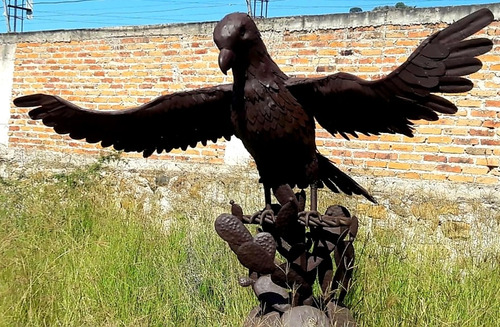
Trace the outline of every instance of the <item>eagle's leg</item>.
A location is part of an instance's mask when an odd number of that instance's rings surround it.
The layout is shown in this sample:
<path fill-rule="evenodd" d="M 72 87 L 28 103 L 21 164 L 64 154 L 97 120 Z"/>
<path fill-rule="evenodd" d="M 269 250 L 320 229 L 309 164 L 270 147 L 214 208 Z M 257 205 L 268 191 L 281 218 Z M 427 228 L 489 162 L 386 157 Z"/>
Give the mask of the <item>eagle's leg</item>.
<path fill-rule="evenodd" d="M 288 184 L 284 184 L 277 186 L 270 186 L 267 184 L 263 184 L 265 201 L 265 206 L 263 210 L 259 211 L 252 215 L 252 217 L 261 217 L 271 214 L 275 216 L 280 209 L 291 201 L 295 203 L 295 208 L 300 208 L 299 202 L 294 192 L 292 187 Z M 271 194 L 274 194 L 274 196 L 278 202 L 279 206 L 272 204 Z"/>
<path fill-rule="evenodd" d="M 318 186 L 317 182 L 313 182 L 310 186 L 310 192 L 311 190 L 310 199 L 310 210 L 313 211 L 317 211 L 317 207 L 318 197 L 317 193 L 318 191 Z"/>
<path fill-rule="evenodd" d="M 266 209 L 270 209 L 271 207 L 271 187 L 267 186 L 269 185 L 264 184 L 263 186 L 264 188 L 265 206 Z"/>
<path fill-rule="evenodd" d="M 278 188 L 272 187 L 267 183 L 263 183 L 263 184 L 265 203 L 264 209 L 261 210 L 253 214 L 251 219 L 252 221 L 257 218 L 260 219 L 261 222 L 269 218 L 270 214 L 273 218 L 276 213 L 273 209 L 272 202 L 271 193 L 272 191 L 280 203 L 280 198 L 277 194 L 277 190 L 281 188 L 279 186 Z"/>
<path fill-rule="evenodd" d="M 272 208 L 272 204 L 271 193 L 272 188 L 267 184 L 263 184 L 264 189 L 265 205 L 264 209 L 254 214 L 254 216 L 259 217 L 261 222 L 263 221 L 271 215 L 272 218 L 275 214 Z"/>
<path fill-rule="evenodd" d="M 299 213 L 299 219 L 304 218 L 305 218 L 306 224 L 307 226 L 307 220 L 308 222 L 311 217 L 319 218 L 321 221 L 321 214 L 317 211 L 318 205 L 318 182 L 314 182 L 310 184 L 310 206 L 309 211 L 303 211 Z"/>

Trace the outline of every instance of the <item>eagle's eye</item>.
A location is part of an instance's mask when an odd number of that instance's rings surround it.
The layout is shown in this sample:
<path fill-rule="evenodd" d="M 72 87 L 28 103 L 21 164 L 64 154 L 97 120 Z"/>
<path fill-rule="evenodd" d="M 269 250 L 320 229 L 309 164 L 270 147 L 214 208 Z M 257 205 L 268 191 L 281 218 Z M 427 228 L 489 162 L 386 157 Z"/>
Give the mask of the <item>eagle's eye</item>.
<path fill-rule="evenodd" d="M 246 29 L 244 25 L 242 26 L 241 26 L 239 31 L 240 37 L 244 37 L 246 32 Z"/>

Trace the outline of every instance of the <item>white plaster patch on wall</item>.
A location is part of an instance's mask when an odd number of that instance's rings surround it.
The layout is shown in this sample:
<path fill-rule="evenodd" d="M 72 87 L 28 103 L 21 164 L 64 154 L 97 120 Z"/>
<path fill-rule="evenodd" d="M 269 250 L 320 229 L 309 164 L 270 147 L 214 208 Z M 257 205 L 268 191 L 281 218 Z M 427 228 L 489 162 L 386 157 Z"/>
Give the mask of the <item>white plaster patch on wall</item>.
<path fill-rule="evenodd" d="M 14 61 L 16 46 L 15 44 L 4 44 L 0 46 L 0 144 L 7 145 L 8 141 L 8 134 L 10 114 L 11 101 L 14 67 Z"/>
<path fill-rule="evenodd" d="M 225 164 L 232 165 L 243 165 L 247 164 L 250 159 L 250 155 L 244 146 L 241 140 L 233 136 L 230 141 L 226 141 L 226 147 L 225 151 L 224 160 Z"/>

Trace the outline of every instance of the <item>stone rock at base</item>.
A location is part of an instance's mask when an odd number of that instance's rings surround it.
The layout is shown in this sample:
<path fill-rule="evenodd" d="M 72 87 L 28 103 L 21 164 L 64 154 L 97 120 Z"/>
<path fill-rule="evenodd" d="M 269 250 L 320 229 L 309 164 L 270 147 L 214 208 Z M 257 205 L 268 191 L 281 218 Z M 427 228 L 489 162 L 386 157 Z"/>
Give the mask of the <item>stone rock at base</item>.
<path fill-rule="evenodd" d="M 282 326 L 280 314 L 277 312 L 271 312 L 263 316 L 258 316 L 260 311 L 260 307 L 255 307 L 250 313 L 244 323 L 243 327 L 280 327 Z"/>
<path fill-rule="evenodd" d="M 244 324 L 243 327 L 355 327 L 357 326 L 355 321 L 349 310 L 330 301 L 326 308 L 327 312 L 326 313 L 312 306 L 300 306 L 294 307 L 282 314 L 282 316 L 276 311 L 270 312 L 262 316 L 259 316 L 260 310 L 260 306 L 256 307 L 251 311 Z"/>
<path fill-rule="evenodd" d="M 289 295 L 287 290 L 275 284 L 271 279 L 270 275 L 266 275 L 259 277 L 252 287 L 256 295 L 259 300 L 263 305 L 271 307 L 275 310 L 280 312 L 284 312 L 290 308 L 289 299 Z"/>
<path fill-rule="evenodd" d="M 338 304 L 331 302 L 327 304 L 327 313 L 330 318 L 332 327 L 356 327 L 356 323 L 350 312 L 348 308 L 336 305 Z"/>
<path fill-rule="evenodd" d="M 331 326 L 330 320 L 324 312 L 316 308 L 309 306 L 297 306 L 285 312 L 282 316 L 281 322 L 283 327 L 327 327 Z"/>

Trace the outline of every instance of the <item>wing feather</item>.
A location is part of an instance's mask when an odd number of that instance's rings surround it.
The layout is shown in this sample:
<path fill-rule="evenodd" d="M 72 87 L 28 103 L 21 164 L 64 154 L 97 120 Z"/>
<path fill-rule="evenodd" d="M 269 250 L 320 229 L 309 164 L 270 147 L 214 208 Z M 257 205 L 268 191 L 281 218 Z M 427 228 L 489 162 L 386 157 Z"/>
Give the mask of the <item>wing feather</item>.
<path fill-rule="evenodd" d="M 478 71 L 482 66 L 481 61 L 475 57 L 490 51 L 493 45 L 488 38 L 465 39 L 490 24 L 494 18 L 490 10 L 485 8 L 469 15 L 427 38 L 409 57 L 406 62 L 384 78 L 374 81 L 367 81 L 346 73 L 339 73 L 324 77 L 308 79 L 288 79 L 287 87 L 308 112 L 316 118 L 319 123 L 332 134 L 338 133 L 347 138 L 347 133 L 356 136 L 357 131 L 365 134 L 400 133 L 409 136 L 413 135 L 411 120 L 425 119 L 430 121 L 439 119 L 437 113 L 453 114 L 458 110 L 452 102 L 431 93 L 462 93 L 473 89 L 473 83 L 466 76 Z"/>
<path fill-rule="evenodd" d="M 128 152 L 142 152 L 145 158 L 155 152 L 169 151 L 175 148 L 185 149 L 189 146 L 195 147 L 199 141 L 205 144 L 209 140 L 215 141 L 221 137 L 230 138 L 234 133 L 230 117 L 230 111 L 232 96 L 232 85 L 223 85 L 215 87 L 206 88 L 161 96 L 146 104 L 130 109 L 106 111 L 92 110 L 85 109 L 57 96 L 42 94 L 37 94 L 20 97 L 14 100 L 15 105 L 21 107 L 36 107 L 29 112 L 30 118 L 40 120 L 47 126 L 51 127 L 59 134 L 67 134 L 74 139 L 84 139 L 91 144 L 101 142 L 101 146 L 106 147 L 112 146 L 116 149 Z"/>

